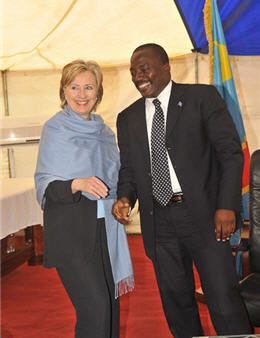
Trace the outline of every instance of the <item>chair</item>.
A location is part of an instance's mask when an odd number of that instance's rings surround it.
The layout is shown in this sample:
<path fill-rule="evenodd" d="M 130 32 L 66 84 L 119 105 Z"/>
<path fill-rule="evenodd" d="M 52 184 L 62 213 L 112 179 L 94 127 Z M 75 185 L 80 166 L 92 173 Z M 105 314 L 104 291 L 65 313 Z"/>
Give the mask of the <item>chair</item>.
<path fill-rule="evenodd" d="M 251 323 L 255 327 L 260 327 L 260 150 L 256 150 L 252 155 L 250 161 L 250 178 L 249 201 L 249 214 L 250 226 L 249 233 L 248 254 L 251 273 L 242 280 L 240 281 L 241 293 L 247 309 Z"/>

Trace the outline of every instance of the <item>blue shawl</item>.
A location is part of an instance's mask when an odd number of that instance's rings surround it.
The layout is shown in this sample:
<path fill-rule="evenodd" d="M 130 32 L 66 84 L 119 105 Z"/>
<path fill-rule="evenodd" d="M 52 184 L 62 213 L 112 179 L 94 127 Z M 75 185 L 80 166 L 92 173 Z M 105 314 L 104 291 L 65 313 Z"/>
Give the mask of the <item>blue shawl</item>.
<path fill-rule="evenodd" d="M 49 183 L 55 180 L 67 180 L 77 178 L 87 178 L 93 176 L 100 178 L 109 188 L 109 196 L 104 199 L 97 201 L 98 215 L 104 211 L 108 246 L 109 253 L 116 290 L 116 297 L 133 289 L 134 285 L 132 265 L 126 236 L 124 226 L 116 221 L 111 213 L 112 206 L 116 195 L 119 165 L 120 165 L 118 152 L 113 131 L 107 126 L 99 115 L 95 114 L 91 114 L 91 120 L 88 120 L 71 110 L 67 104 L 65 109 L 59 112 L 46 122 L 42 131 L 37 164 L 35 175 L 35 182 L 37 193 L 37 199 L 43 210 L 45 202 L 44 194 Z M 92 194 L 82 193 L 88 198 L 92 200 L 97 200 Z"/>

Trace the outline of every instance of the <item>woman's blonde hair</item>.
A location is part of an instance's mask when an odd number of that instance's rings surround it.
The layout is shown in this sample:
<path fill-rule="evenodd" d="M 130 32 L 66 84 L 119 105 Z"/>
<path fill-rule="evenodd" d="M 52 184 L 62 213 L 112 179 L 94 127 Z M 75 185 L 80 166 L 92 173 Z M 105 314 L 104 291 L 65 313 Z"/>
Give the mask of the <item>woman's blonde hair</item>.
<path fill-rule="evenodd" d="M 102 83 L 103 81 L 103 77 L 101 69 L 99 65 L 94 61 L 85 61 L 83 60 L 79 59 L 73 61 L 66 65 L 64 67 L 62 71 L 62 76 L 60 82 L 60 89 L 59 91 L 61 103 L 61 108 L 62 106 L 63 110 L 67 102 L 65 96 L 64 92 L 64 88 L 70 84 L 75 78 L 77 75 L 83 72 L 87 71 L 91 72 L 94 76 L 95 77 L 98 88 L 97 100 L 93 108 L 94 112 L 99 103 L 101 102 L 103 95 L 103 87 Z"/>

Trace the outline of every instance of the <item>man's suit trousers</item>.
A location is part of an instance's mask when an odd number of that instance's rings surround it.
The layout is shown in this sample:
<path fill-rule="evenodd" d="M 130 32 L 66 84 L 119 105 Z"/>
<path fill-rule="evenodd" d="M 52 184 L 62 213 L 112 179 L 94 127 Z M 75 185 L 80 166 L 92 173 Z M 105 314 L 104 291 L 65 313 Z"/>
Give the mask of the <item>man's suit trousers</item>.
<path fill-rule="evenodd" d="M 205 226 L 195 227 L 185 201 L 162 208 L 155 203 L 154 210 L 154 217 L 156 228 L 156 258 L 153 262 L 166 318 L 170 329 L 175 338 L 186 338 L 203 335 L 195 295 L 195 287 L 193 271 L 193 261 L 198 271 L 212 321 L 218 335 L 247 334 L 252 332 L 244 305 L 239 293 L 239 286 L 235 270 L 233 258 L 229 242 L 216 242 L 215 227 L 213 223 Z"/>

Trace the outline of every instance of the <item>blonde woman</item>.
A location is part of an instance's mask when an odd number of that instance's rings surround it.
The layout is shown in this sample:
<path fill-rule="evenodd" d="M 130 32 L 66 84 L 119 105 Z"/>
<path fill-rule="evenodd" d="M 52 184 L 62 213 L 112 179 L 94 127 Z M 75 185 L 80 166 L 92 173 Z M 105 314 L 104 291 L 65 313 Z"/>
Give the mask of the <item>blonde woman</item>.
<path fill-rule="evenodd" d="M 116 193 L 119 164 L 119 157 L 114 134 L 99 115 L 93 113 L 103 96 L 102 73 L 98 64 L 92 61 L 76 60 L 64 66 L 60 83 L 60 97 L 62 110 L 46 122 L 42 132 L 35 178 L 35 182 L 37 190 L 37 198 L 44 212 L 44 267 L 55 267 L 76 311 L 75 338 L 119 338 L 119 295 L 133 288 L 133 272 L 125 233 L 123 225 L 116 222 L 111 214 L 111 209 Z"/>

